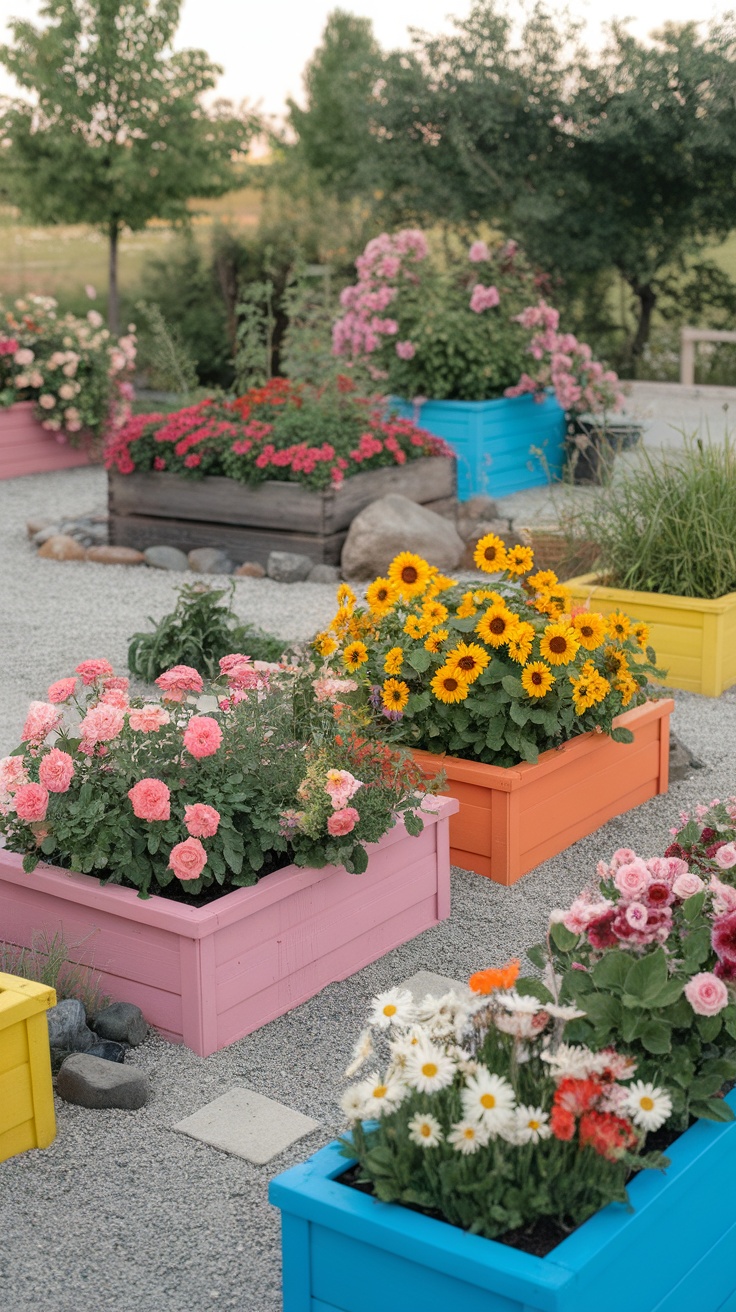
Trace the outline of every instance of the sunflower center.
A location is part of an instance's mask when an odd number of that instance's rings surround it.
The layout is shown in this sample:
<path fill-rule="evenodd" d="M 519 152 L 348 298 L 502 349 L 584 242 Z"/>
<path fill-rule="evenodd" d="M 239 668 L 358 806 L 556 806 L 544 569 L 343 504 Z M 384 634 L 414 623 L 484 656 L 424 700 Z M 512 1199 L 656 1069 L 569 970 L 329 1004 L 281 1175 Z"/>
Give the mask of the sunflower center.
<path fill-rule="evenodd" d="M 543 680 L 541 672 L 537 671 L 534 671 L 531 676 L 531 681 L 536 685 L 540 685 Z"/>
<path fill-rule="evenodd" d="M 640 1105 L 641 1109 L 647 1112 L 653 1110 L 654 1106 L 654 1102 L 652 1098 L 646 1095 L 640 1098 Z"/>
<path fill-rule="evenodd" d="M 416 583 L 418 576 L 418 570 L 412 565 L 407 565 L 402 568 L 401 577 L 403 582 L 410 585 Z"/>
<path fill-rule="evenodd" d="M 446 691 L 451 692 L 455 691 L 459 686 L 459 682 L 455 679 L 451 677 L 447 677 L 444 681 L 443 685 Z"/>
<path fill-rule="evenodd" d="M 485 548 L 483 554 L 485 560 L 492 562 L 497 558 L 498 552 L 497 547 L 491 545 Z"/>
<path fill-rule="evenodd" d="M 436 1064 L 432 1062 L 425 1062 L 420 1069 L 423 1076 L 429 1079 L 434 1078 L 438 1072 L 438 1068 Z"/>
<path fill-rule="evenodd" d="M 458 663 L 459 668 L 469 671 L 473 671 L 476 665 L 476 661 L 474 657 L 469 655 L 467 655 L 460 658 Z"/>
<path fill-rule="evenodd" d="M 485 1109 L 489 1110 L 495 1107 L 496 1103 L 495 1097 L 489 1093 L 484 1093 L 480 1098 L 480 1103 Z"/>
<path fill-rule="evenodd" d="M 581 626 L 581 633 L 583 637 L 589 638 L 593 636 L 593 629 L 589 626 Z"/>
<path fill-rule="evenodd" d="M 384 587 L 378 591 L 377 595 L 377 599 L 382 602 L 386 600 L 388 596 L 388 592 Z"/>
<path fill-rule="evenodd" d="M 556 654 L 561 654 L 566 652 L 568 644 L 566 638 L 561 634 L 550 639 L 549 646 L 550 650 Z"/>
<path fill-rule="evenodd" d="M 501 616 L 497 616 L 490 621 L 489 626 L 490 631 L 495 634 L 502 634 L 506 628 L 506 621 Z"/>

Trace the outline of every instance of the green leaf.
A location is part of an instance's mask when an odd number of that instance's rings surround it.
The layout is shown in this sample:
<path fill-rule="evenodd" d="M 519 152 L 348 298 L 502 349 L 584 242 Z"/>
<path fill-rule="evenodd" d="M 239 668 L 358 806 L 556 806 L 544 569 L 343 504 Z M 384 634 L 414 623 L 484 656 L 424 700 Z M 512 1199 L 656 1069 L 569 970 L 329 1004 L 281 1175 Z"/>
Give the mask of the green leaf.
<path fill-rule="evenodd" d="M 703 908 L 706 896 L 706 892 L 702 891 L 686 899 L 682 905 L 682 910 L 685 920 L 690 923 L 696 920 L 701 913 Z"/>
<path fill-rule="evenodd" d="M 611 731 L 610 736 L 613 741 L 620 743 L 630 743 L 634 741 L 634 735 L 631 730 L 623 726 L 616 726 Z"/>
<path fill-rule="evenodd" d="M 701 1118 L 724 1123 L 734 1120 L 734 1112 L 729 1104 L 723 1099 L 712 1098 L 705 1101 L 698 1101 L 690 1103 L 690 1110 L 693 1115 Z"/>
<path fill-rule="evenodd" d="M 520 698 L 524 696 L 524 689 L 520 679 L 512 675 L 505 675 L 501 681 L 503 689 L 511 698 Z"/>
<path fill-rule="evenodd" d="M 418 836 L 423 832 L 424 826 L 423 820 L 414 812 L 409 810 L 402 813 L 402 817 L 407 833 L 413 836 Z"/>
<path fill-rule="evenodd" d="M 592 969 L 592 977 L 596 985 L 600 988 L 610 988 L 618 990 L 623 988 L 631 963 L 629 955 L 621 949 L 612 948 L 600 959 Z"/>
<path fill-rule="evenodd" d="M 415 693 L 411 694 L 408 705 L 408 710 L 411 714 L 415 714 L 425 710 L 429 707 L 432 699 L 431 694 L 429 690 L 425 690 L 419 693 Z"/>
<path fill-rule="evenodd" d="M 671 1028 L 667 1023 L 660 1020 L 650 1019 L 643 1024 L 639 1036 L 644 1047 L 651 1053 L 659 1055 L 669 1053 L 671 1049 Z"/>
<path fill-rule="evenodd" d="M 649 1005 L 652 1008 L 660 1009 L 665 1008 L 676 1002 L 682 996 L 684 985 L 683 981 L 674 978 L 668 980 L 661 991 Z"/>
<path fill-rule="evenodd" d="M 560 952 L 569 953 L 574 949 L 578 942 L 579 936 L 571 932 L 560 922 L 554 922 L 550 928 L 550 936 L 555 946 Z"/>
<path fill-rule="evenodd" d="M 540 944 L 526 949 L 526 956 L 532 964 L 539 969 L 543 970 L 547 964 L 547 955 L 545 946 Z"/>
<path fill-rule="evenodd" d="M 662 948 L 658 947 L 655 951 L 636 960 L 630 967 L 625 980 L 625 991 L 624 1001 L 626 1006 L 647 1006 L 651 1004 L 664 987 L 668 980 L 667 960 Z"/>
<path fill-rule="evenodd" d="M 417 672 L 422 673 L 428 669 L 432 660 L 431 654 L 423 648 L 418 648 L 413 650 L 406 656 L 409 663 Z"/>
<path fill-rule="evenodd" d="M 698 1016 L 696 1020 L 696 1026 L 703 1040 L 708 1043 L 713 1042 L 720 1032 L 722 1027 L 722 1019 L 720 1014 L 712 1017 L 708 1017 Z"/>
<path fill-rule="evenodd" d="M 621 1017 L 621 1004 L 619 1000 L 610 994 L 601 992 L 594 992 L 586 995 L 581 1004 L 587 1015 L 594 1025 L 607 1031 L 620 1025 Z"/>
<path fill-rule="evenodd" d="M 25 873 L 32 873 L 38 865 L 39 859 L 37 851 L 25 853 L 22 863 L 22 867 Z"/>
<path fill-rule="evenodd" d="M 543 983 L 539 979 L 532 977 L 522 977 L 517 980 L 516 989 L 519 994 L 537 998 L 540 1002 L 549 1003 L 553 1001 L 553 996 Z"/>
<path fill-rule="evenodd" d="M 56 845 L 56 839 L 52 836 L 48 836 L 41 842 L 41 849 L 45 855 L 49 855 L 54 852 Z"/>

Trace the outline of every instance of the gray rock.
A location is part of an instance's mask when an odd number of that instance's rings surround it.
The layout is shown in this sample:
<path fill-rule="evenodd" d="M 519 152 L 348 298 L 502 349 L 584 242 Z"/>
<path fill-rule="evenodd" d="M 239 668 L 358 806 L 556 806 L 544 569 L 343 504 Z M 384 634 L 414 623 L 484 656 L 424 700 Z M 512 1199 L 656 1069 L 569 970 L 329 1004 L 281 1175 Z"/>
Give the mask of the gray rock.
<path fill-rule="evenodd" d="M 313 566 L 307 578 L 309 582 L 333 584 L 340 582 L 340 571 L 339 567 L 322 563 Z"/>
<path fill-rule="evenodd" d="M 188 566 L 193 571 L 208 574 L 231 574 L 234 568 L 232 560 L 222 551 L 216 548 L 201 547 L 188 552 Z"/>
<path fill-rule="evenodd" d="M 459 503 L 457 510 L 458 526 L 461 521 L 467 524 L 490 521 L 500 518 L 497 504 L 495 500 L 487 496 L 481 495 L 476 495 L 463 502 Z"/>
<path fill-rule="evenodd" d="M 146 564 L 154 568 L 173 571 L 188 571 L 188 559 L 184 552 L 176 548 L 164 545 L 157 545 L 147 548 L 144 552 L 144 557 Z"/>
<path fill-rule="evenodd" d="M 124 1044 L 105 1039 L 100 1039 L 87 1050 L 87 1055 L 118 1063 L 124 1062 L 127 1049 Z"/>
<path fill-rule="evenodd" d="M 35 540 L 37 534 L 55 523 L 49 516 L 36 516 L 27 520 L 26 526 L 28 537 Z"/>
<path fill-rule="evenodd" d="M 84 1006 L 76 999 L 64 999 L 47 1011 L 47 1017 L 50 1047 L 77 1053 L 86 1051 L 95 1041 L 95 1036 L 87 1026 Z"/>
<path fill-rule="evenodd" d="M 249 577 L 261 579 L 266 576 L 266 570 L 260 563 L 256 562 L 247 561 L 236 568 L 234 572 L 236 576 L 243 577 Z"/>
<path fill-rule="evenodd" d="M 148 1031 L 148 1025 L 139 1007 L 127 1002 L 117 1001 L 102 1009 L 97 1015 L 94 1021 L 94 1029 L 99 1037 L 121 1043 L 126 1043 L 133 1047 L 144 1041 Z"/>
<path fill-rule="evenodd" d="M 671 731 L 669 749 L 669 779 L 671 783 L 687 779 L 695 771 L 703 768 L 703 763 L 695 757 L 685 745 Z"/>
<path fill-rule="evenodd" d="M 65 1101 L 91 1109 L 103 1109 L 116 1108 L 133 1111 L 143 1106 L 148 1098 L 148 1086 L 144 1073 L 136 1069 L 84 1053 L 77 1053 L 67 1058 L 60 1069 L 56 1084 L 57 1092 Z"/>
<path fill-rule="evenodd" d="M 269 554 L 267 565 L 267 573 L 270 578 L 283 583 L 292 583 L 306 581 L 315 564 L 310 557 L 297 553 L 274 551 Z"/>
<path fill-rule="evenodd" d="M 61 531 L 58 523 L 48 522 L 45 526 L 36 532 L 33 536 L 33 542 L 35 546 L 40 546 L 52 537 L 56 535 Z"/>
<path fill-rule="evenodd" d="M 415 552 L 442 571 L 454 570 L 463 554 L 463 542 L 452 522 L 399 494 L 389 494 L 366 507 L 353 521 L 343 548 L 341 564 L 343 577 L 358 580 L 370 579 L 385 573 L 391 561 L 398 553 L 406 550 Z"/>

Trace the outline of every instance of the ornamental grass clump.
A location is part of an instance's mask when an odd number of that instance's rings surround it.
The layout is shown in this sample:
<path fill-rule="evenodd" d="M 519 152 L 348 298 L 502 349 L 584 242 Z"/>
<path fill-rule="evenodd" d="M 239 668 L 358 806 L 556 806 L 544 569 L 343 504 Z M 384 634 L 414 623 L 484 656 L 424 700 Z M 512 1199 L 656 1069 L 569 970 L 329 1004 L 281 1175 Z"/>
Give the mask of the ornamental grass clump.
<path fill-rule="evenodd" d="M 736 448 L 728 438 L 722 445 L 689 438 L 682 449 L 655 456 L 644 450 L 636 466 L 619 478 L 578 515 L 578 531 L 599 546 L 598 571 L 601 582 L 625 589 L 712 600 L 736 590 Z"/>
<path fill-rule="evenodd" d="M 318 634 L 313 645 L 330 670 L 340 670 L 357 680 L 364 713 L 388 735 L 409 745 L 500 766 L 536 761 L 539 753 L 586 731 L 604 732 L 621 743 L 633 740 L 630 730 L 612 722 L 625 709 L 645 702 L 647 680 L 656 673 L 655 655 L 648 643 L 648 629 L 619 611 L 607 616 L 572 607 L 570 595 L 551 570 L 534 572 L 533 552 L 523 545 L 506 548 L 500 538 L 488 533 L 476 543 L 475 562 L 479 569 L 494 576 L 488 587 L 468 587 L 441 574 L 418 555 L 405 551 L 393 560 L 386 575 L 367 586 L 365 607 L 346 584 L 338 590 L 338 611 L 328 631 Z"/>
<path fill-rule="evenodd" d="M 543 1002 L 514 988 L 519 962 L 478 973 L 470 978 L 470 987 L 415 1004 L 407 991 L 397 988 L 377 996 L 346 1075 L 368 1070 L 344 1095 L 340 1104 L 352 1128 L 342 1150 L 359 1164 L 356 1183 L 369 1183 L 376 1198 L 423 1209 L 475 1234 L 494 1238 L 522 1228 L 529 1234 L 536 1222 L 548 1218 L 559 1225 L 558 1239 L 611 1201 L 627 1202 L 626 1182 L 631 1173 L 644 1167 L 664 1167 L 667 1161 L 659 1153 L 644 1154 L 646 1133 L 663 1125 L 671 1109 L 668 1090 L 634 1077 L 637 1063 L 613 1049 L 598 1053 L 567 1041 L 566 1025 L 582 1014 L 577 1008 Z"/>
<path fill-rule="evenodd" d="M 400 817 L 411 834 L 421 833 L 425 793 L 418 790 L 418 773 L 389 745 L 368 743 L 354 728 L 339 695 L 355 687 L 350 680 L 320 690 L 307 714 L 297 703 L 293 670 L 266 666 L 233 652 L 220 660 L 219 678 L 207 684 L 196 670 L 179 664 L 158 677 L 159 698 L 131 698 L 127 678 L 118 678 L 107 660 L 87 660 L 48 689 L 47 701 L 31 703 L 18 750 L 0 761 L 0 831 L 9 850 L 24 853 L 23 868 L 30 874 L 40 860 L 136 889 L 142 897 L 155 892 L 183 900 L 210 900 L 289 864 L 314 867 L 337 865 L 357 874 L 368 868 L 367 844 L 376 842 Z"/>

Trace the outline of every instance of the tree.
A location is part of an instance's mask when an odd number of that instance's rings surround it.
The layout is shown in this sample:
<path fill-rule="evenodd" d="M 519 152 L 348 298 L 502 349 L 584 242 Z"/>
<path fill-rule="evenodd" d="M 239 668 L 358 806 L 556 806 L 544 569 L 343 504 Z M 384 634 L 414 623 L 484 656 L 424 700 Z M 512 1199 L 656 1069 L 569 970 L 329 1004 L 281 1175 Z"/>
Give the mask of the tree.
<path fill-rule="evenodd" d="M 221 101 L 208 110 L 202 104 L 202 94 L 213 88 L 220 70 L 201 49 L 172 52 L 171 44 L 178 24 L 181 0 L 44 0 L 41 13 L 48 26 L 41 28 L 17 19 L 10 24 L 14 42 L 0 48 L 0 60 L 29 98 L 0 100 L 0 166 L 5 194 L 37 223 L 85 222 L 100 226 L 109 240 L 109 327 L 118 328 L 117 259 L 121 229 L 141 229 L 154 217 L 176 222 L 187 219 L 189 198 L 221 195 L 236 184 L 236 166 L 258 125 L 254 115 Z"/>

